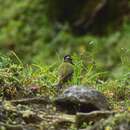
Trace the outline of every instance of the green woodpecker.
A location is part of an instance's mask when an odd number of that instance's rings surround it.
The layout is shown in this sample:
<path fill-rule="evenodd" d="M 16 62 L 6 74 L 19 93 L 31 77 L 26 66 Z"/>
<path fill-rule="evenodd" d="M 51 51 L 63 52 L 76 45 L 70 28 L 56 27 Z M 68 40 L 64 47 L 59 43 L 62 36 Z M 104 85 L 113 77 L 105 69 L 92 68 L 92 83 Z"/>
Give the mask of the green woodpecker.
<path fill-rule="evenodd" d="M 59 67 L 59 72 L 58 70 L 59 74 L 59 81 L 57 85 L 57 88 L 58 90 L 62 88 L 63 84 L 70 80 L 71 80 L 72 76 L 74 72 L 73 63 L 72 59 L 70 55 L 66 55 L 65 57 L 64 55 L 64 61 L 63 62 Z"/>

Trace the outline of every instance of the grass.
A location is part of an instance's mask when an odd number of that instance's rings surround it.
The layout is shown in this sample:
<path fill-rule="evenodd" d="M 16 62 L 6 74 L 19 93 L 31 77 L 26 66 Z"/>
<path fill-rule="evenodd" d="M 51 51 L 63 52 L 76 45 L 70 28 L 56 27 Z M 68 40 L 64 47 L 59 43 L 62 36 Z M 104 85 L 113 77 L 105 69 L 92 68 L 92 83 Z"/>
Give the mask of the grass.
<path fill-rule="evenodd" d="M 15 58 L 13 59 L 11 55 L 9 56 L 5 56 L 1 55 L 0 58 L 0 80 L 1 86 L 9 85 L 10 86 L 15 86 L 19 87 L 28 88 L 35 85 L 39 86 L 42 90 L 42 95 L 50 95 L 48 96 L 54 97 L 56 92 L 54 86 L 58 80 L 57 69 L 59 64 L 58 63 L 51 65 L 39 65 L 35 64 L 27 65 L 22 64 L 22 63 L 15 53 Z M 82 85 L 90 88 L 94 88 L 103 93 L 108 99 L 111 104 L 111 107 L 115 110 L 127 110 L 130 106 L 129 98 L 130 92 L 129 73 L 122 75 L 122 78 L 118 79 L 112 79 L 108 78 L 106 79 L 107 72 L 98 72 L 96 69 L 96 65 L 94 64 L 88 64 L 88 66 L 84 65 L 84 61 L 80 57 L 75 54 L 74 56 L 73 54 L 74 64 L 74 68 L 75 72 L 72 81 L 69 83 L 72 85 Z"/>

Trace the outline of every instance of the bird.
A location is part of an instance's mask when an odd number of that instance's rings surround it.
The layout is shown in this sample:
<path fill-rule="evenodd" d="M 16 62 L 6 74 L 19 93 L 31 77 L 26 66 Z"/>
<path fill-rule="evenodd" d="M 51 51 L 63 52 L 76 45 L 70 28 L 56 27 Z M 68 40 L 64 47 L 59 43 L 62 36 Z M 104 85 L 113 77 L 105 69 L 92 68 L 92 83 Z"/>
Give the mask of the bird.
<path fill-rule="evenodd" d="M 56 84 L 58 91 L 61 89 L 62 89 L 63 85 L 67 82 L 71 80 L 74 72 L 74 68 L 73 64 L 74 66 L 73 61 L 70 55 L 65 55 L 64 58 L 63 62 L 59 67 L 58 71 L 59 79 L 57 86 Z"/>

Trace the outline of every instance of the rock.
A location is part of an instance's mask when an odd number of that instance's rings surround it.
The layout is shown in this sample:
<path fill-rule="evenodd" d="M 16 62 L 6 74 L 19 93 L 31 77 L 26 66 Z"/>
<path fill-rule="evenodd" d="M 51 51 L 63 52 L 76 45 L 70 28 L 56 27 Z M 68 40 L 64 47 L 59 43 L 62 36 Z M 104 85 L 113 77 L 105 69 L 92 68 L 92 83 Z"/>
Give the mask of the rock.
<path fill-rule="evenodd" d="M 22 116 L 24 120 L 27 124 L 32 123 L 38 123 L 42 121 L 42 120 L 37 114 L 30 110 L 27 110 L 22 112 Z"/>
<path fill-rule="evenodd" d="M 87 123 L 91 122 L 96 123 L 94 122 L 98 121 L 102 119 L 105 119 L 115 114 L 117 112 L 111 111 L 93 111 L 95 112 L 85 113 L 77 113 L 76 116 L 76 125 L 78 128 L 84 124 L 82 123 Z"/>
<path fill-rule="evenodd" d="M 12 125 L 5 123 L 0 122 L 0 130 L 2 130 L 3 127 L 3 130 L 24 130 L 22 125 Z"/>
<path fill-rule="evenodd" d="M 109 110 L 109 105 L 105 96 L 101 93 L 94 89 L 87 88 L 86 86 L 75 86 L 71 87 L 65 90 L 64 93 L 57 97 L 54 102 L 56 106 L 59 111 L 63 111 L 68 113 L 71 114 L 75 114 L 77 112 L 89 112 L 97 110 Z"/>
<path fill-rule="evenodd" d="M 2 102 L 0 102 L 0 122 L 6 120 L 7 118 L 5 114 L 4 115 L 5 111 L 4 108 L 2 104 Z"/>
<path fill-rule="evenodd" d="M 9 101 L 4 101 L 3 104 L 4 109 L 7 111 L 17 112 L 16 111 L 16 107 Z"/>
<path fill-rule="evenodd" d="M 72 124 L 75 125 L 75 115 L 71 115 L 64 114 L 60 115 L 54 116 L 51 117 L 52 121 L 52 126 L 54 126 L 55 130 L 66 130 L 68 128 L 72 126 Z"/>
<path fill-rule="evenodd" d="M 130 113 L 128 112 L 124 112 L 122 113 L 118 113 L 113 116 L 110 116 L 108 119 L 104 120 L 106 119 L 98 121 L 96 124 L 89 128 L 85 129 L 79 129 L 82 130 L 130 130 Z"/>

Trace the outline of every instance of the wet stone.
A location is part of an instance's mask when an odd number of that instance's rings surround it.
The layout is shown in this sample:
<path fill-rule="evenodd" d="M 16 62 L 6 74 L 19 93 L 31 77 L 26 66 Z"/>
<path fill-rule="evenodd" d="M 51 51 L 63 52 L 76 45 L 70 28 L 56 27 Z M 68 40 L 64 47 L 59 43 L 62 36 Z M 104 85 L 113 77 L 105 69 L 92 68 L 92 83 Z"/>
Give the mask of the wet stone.
<path fill-rule="evenodd" d="M 98 91 L 94 89 L 91 89 L 85 86 L 73 86 L 65 90 L 63 94 L 59 95 L 55 100 L 54 102 L 56 106 L 58 111 L 60 111 L 71 114 L 74 114 L 78 112 L 84 112 L 86 113 L 99 110 L 109 110 L 109 104 L 106 97 L 101 93 Z"/>

